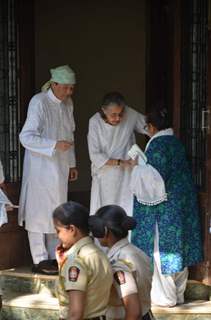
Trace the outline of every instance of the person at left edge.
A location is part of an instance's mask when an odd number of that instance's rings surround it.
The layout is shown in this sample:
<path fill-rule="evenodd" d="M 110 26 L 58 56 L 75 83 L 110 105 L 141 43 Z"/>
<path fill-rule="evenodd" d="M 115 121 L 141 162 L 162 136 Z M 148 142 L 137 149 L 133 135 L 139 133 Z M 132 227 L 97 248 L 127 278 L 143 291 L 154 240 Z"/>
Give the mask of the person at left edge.
<path fill-rule="evenodd" d="M 69 201 L 56 208 L 53 213 L 53 218 L 58 237 L 61 243 L 57 248 L 56 255 L 59 267 L 59 279 L 57 289 L 59 304 L 60 315 L 60 320 L 77 320 L 81 319 L 98 320 L 105 320 L 105 315 L 108 303 L 112 281 L 112 270 L 106 255 L 95 245 L 92 238 L 88 236 L 89 230 L 88 224 L 89 214 L 89 210 L 77 202 Z"/>
<path fill-rule="evenodd" d="M 42 88 L 42 92 L 35 95 L 31 100 L 29 104 L 27 117 L 19 137 L 21 142 L 25 149 L 25 153 L 22 184 L 20 199 L 19 220 L 21 226 L 25 220 L 25 228 L 28 232 L 29 244 L 34 265 L 32 269 L 36 272 L 42 272 L 39 267 L 43 261 L 55 258 L 55 248 L 57 244 L 57 240 L 52 218 L 52 212 L 56 207 L 67 200 L 68 183 L 68 179 L 72 181 L 77 179 L 78 171 L 77 173 L 74 146 L 74 136 L 75 124 L 73 114 L 73 102 L 71 98 L 76 81 L 74 72 L 67 64 L 50 70 L 51 78 Z"/>
<path fill-rule="evenodd" d="M 5 180 L 3 168 L 1 160 L 0 161 L 0 187 L 1 189 L 4 185 L 4 182 Z M 0 285 L 0 311 L 2 307 L 2 292 L 1 283 Z M 0 213 L 1 215 L 1 211 Z"/>
<path fill-rule="evenodd" d="M 1 195 L 0 196 L 0 227 L 8 222 L 7 211 L 13 211 L 13 207 L 9 204 L 5 204 L 4 201 L 4 196 L 2 200 Z M 4 195 L 5 187 L 5 179 L 3 167 L 1 160 L 0 158 L 0 188 Z M 1 286 L 2 284 L 0 280 L 0 311 L 2 308 L 2 299 L 3 291 Z"/>

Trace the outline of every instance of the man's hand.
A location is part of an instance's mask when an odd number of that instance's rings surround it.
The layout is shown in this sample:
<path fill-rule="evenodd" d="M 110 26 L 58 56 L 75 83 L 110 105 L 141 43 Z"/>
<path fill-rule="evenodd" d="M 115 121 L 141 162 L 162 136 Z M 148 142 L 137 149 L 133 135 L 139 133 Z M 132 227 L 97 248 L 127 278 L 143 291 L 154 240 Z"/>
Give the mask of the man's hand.
<path fill-rule="evenodd" d="M 72 181 L 70 182 L 75 181 L 78 179 L 78 170 L 75 168 L 70 168 L 69 175 L 69 181 Z"/>
<path fill-rule="evenodd" d="M 59 142 L 58 140 L 55 146 L 55 149 L 63 152 L 69 150 L 71 146 L 73 146 L 74 143 L 69 141 L 64 140 L 60 140 Z"/>

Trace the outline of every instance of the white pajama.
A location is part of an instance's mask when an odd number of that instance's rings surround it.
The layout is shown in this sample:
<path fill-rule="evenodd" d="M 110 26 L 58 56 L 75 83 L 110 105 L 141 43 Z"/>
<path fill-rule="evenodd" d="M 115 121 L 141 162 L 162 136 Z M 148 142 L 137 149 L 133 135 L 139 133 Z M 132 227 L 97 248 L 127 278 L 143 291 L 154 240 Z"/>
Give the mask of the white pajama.
<path fill-rule="evenodd" d="M 156 224 L 156 229 L 154 241 L 154 270 L 152 282 L 151 299 L 153 304 L 166 307 L 170 307 L 174 306 L 178 304 L 184 303 L 184 293 L 188 277 L 188 269 L 185 267 L 183 271 L 170 275 L 165 275 L 161 273 L 161 265 L 159 249 L 159 232 L 157 222 Z"/>
<path fill-rule="evenodd" d="M 34 264 L 38 264 L 41 261 L 51 259 L 55 259 L 55 249 L 58 243 L 58 239 L 56 235 L 57 234 L 50 233 L 52 234 L 46 234 L 28 231 L 28 235 L 30 248 L 32 256 L 33 262 Z"/>

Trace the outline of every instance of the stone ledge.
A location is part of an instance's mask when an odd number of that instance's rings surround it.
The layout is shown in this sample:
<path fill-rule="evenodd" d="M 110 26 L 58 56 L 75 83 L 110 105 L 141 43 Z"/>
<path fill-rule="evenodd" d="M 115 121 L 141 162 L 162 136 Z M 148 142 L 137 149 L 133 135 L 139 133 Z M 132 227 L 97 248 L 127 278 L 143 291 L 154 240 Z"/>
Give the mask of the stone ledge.
<path fill-rule="evenodd" d="M 0 270 L 0 275 L 3 276 L 17 277 L 22 278 L 43 279 L 44 280 L 56 280 L 58 276 L 46 275 L 32 273 L 29 267 L 18 267 L 20 268 L 15 268 Z"/>
<path fill-rule="evenodd" d="M 47 294 L 27 294 L 21 295 L 18 293 L 11 293 L 6 295 L 8 296 L 3 298 L 3 308 L 6 307 L 26 308 L 39 309 L 55 310 L 57 311 L 59 309 L 58 300 L 57 298 L 50 296 Z"/>
<path fill-rule="evenodd" d="M 209 314 L 211 320 L 211 301 L 197 300 L 199 301 L 193 301 L 187 302 L 181 305 L 176 305 L 178 306 L 168 308 L 156 306 L 152 306 L 152 310 L 153 314 L 198 314 Z"/>

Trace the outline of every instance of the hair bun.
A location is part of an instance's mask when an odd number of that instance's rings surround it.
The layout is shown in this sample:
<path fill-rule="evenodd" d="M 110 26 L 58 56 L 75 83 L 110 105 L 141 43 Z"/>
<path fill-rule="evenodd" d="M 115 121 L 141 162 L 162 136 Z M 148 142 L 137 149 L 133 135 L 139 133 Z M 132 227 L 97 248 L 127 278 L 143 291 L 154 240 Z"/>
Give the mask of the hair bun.
<path fill-rule="evenodd" d="M 122 220 L 121 227 L 125 230 L 133 230 L 136 226 L 137 223 L 135 219 L 131 217 L 126 216 L 123 221 Z"/>
<path fill-rule="evenodd" d="M 93 215 L 89 217 L 88 221 L 89 229 L 94 237 L 99 238 L 103 238 L 105 234 L 105 225 L 103 220 L 99 217 L 95 215 Z"/>

